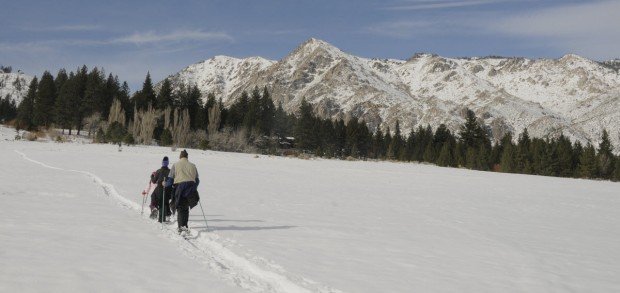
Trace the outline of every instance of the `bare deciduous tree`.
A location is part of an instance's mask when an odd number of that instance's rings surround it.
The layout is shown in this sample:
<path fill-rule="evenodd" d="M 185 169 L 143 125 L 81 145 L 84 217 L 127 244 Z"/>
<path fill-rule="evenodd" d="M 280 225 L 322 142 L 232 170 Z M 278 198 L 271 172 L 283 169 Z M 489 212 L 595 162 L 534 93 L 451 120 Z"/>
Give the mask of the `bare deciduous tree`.
<path fill-rule="evenodd" d="M 209 113 L 208 111 L 209 117 L 208 127 L 207 129 L 209 134 L 213 134 L 217 132 L 218 131 L 221 120 L 221 113 L 220 108 L 218 103 L 215 103 L 215 105 L 209 109 Z"/>
<path fill-rule="evenodd" d="M 86 118 L 85 119 L 85 128 L 88 129 L 88 136 L 90 137 L 92 133 L 94 133 L 99 127 L 102 121 L 101 116 L 99 112 L 96 112 Z"/>
<path fill-rule="evenodd" d="M 111 124 L 114 122 L 118 122 L 125 127 L 126 123 L 125 112 L 122 107 L 121 102 L 117 99 L 115 99 L 112 104 L 109 114 L 108 119 L 108 123 Z"/>
<path fill-rule="evenodd" d="M 143 111 L 134 111 L 134 119 L 130 123 L 129 127 L 129 131 L 134 137 L 137 143 L 150 144 L 153 136 L 153 133 L 157 124 L 157 120 L 161 114 L 155 109 L 150 105 L 147 109 Z"/>
<path fill-rule="evenodd" d="M 154 131 L 157 125 L 157 121 L 160 116 L 160 112 L 155 109 L 150 105 L 149 105 L 148 109 L 144 112 L 141 120 L 140 131 L 140 140 L 146 144 L 150 144 L 153 137 Z"/>
<path fill-rule="evenodd" d="M 174 114 L 174 118 L 171 125 L 170 129 L 169 129 L 172 135 L 173 145 L 179 147 L 187 147 L 191 139 L 190 134 L 190 118 L 188 110 L 186 109 L 181 112 L 177 109 L 175 109 Z"/>
<path fill-rule="evenodd" d="M 170 130 L 171 126 L 171 116 L 172 112 L 171 108 L 167 107 L 164 111 L 163 116 L 164 114 L 164 123 L 163 128 L 166 129 Z"/>

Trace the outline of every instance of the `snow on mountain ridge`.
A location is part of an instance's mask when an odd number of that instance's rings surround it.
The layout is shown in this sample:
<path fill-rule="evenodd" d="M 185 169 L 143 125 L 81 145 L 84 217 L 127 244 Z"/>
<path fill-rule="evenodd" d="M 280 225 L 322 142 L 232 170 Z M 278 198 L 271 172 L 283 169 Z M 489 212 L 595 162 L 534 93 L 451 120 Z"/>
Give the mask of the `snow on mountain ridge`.
<path fill-rule="evenodd" d="M 8 73 L 0 72 L 0 99 L 3 99 L 8 96 L 8 97 L 16 102 L 16 104 L 19 104 L 28 91 L 29 84 L 33 77 L 24 74 L 20 72 L 16 73 Z"/>
<path fill-rule="evenodd" d="M 265 69 L 275 62 L 261 57 L 253 57 L 242 59 L 226 56 L 219 55 L 195 64 L 184 69 L 174 76 L 168 76 L 174 87 L 178 89 L 181 84 L 188 85 L 197 85 L 205 95 L 208 93 L 212 93 L 219 97 L 222 97 L 225 102 L 228 102 L 228 93 L 232 92 L 243 85 L 246 79 L 250 78 L 252 74 Z M 161 86 L 161 82 L 156 85 L 156 90 Z M 210 90 L 208 92 L 204 91 L 207 86 Z"/>
<path fill-rule="evenodd" d="M 558 135 L 562 133 L 582 142 L 598 142 L 602 128 L 607 128 L 615 145 L 620 145 L 620 126 L 602 121 L 620 121 L 620 112 L 615 101 L 620 94 L 620 74 L 612 68 L 574 54 L 568 54 L 558 59 L 532 59 L 517 57 L 447 58 L 433 54 L 419 53 L 406 60 L 364 58 L 351 55 L 324 41 L 310 38 L 279 61 L 252 58 L 242 59 L 219 56 L 190 66 L 169 78 L 175 86 L 184 83 L 196 83 L 205 96 L 212 92 L 229 106 L 244 91 L 250 91 L 255 87 L 268 87 L 275 102 L 281 102 L 286 111 L 295 112 L 304 98 L 312 104 L 321 116 L 335 118 L 357 117 L 365 120 L 371 128 L 392 126 L 398 120 L 405 132 L 412 127 L 429 124 L 435 127 L 444 122 L 453 131 L 463 122 L 463 110 L 470 107 L 490 126 L 494 137 L 498 138 L 507 132 L 520 133 L 526 126 L 534 136 Z M 586 122 L 582 117 L 591 117 Z"/>

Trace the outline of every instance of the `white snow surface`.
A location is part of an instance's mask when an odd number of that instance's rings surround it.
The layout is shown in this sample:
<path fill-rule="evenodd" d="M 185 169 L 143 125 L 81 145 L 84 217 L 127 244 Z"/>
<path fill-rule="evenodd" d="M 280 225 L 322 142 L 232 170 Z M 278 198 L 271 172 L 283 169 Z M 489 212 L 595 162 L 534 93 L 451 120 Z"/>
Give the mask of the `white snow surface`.
<path fill-rule="evenodd" d="M 166 155 L 175 163 L 179 155 L 168 148 L 134 146 L 118 151 L 115 145 L 13 141 L 14 130 L 0 127 L 0 157 L 4 167 L 0 169 L 0 215 L 0 292 L 199 292 L 616 292 L 620 291 L 620 212 L 620 183 L 481 172 L 410 163 L 310 160 L 193 150 L 189 150 L 189 159 L 198 166 L 201 179 L 199 189 L 209 228 L 205 226 L 200 206 L 191 210 L 190 227 L 193 236 L 186 240 L 175 234 L 176 224 L 162 226 L 140 213 L 143 189 L 151 172 L 159 167 L 162 157 Z"/>

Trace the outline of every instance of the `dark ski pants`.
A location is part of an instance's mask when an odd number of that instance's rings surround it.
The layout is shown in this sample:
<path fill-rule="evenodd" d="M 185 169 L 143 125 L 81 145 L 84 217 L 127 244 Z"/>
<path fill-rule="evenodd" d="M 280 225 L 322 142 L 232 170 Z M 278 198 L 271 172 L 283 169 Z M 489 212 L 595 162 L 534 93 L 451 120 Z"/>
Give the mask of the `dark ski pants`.
<path fill-rule="evenodd" d="M 179 205 L 177 208 L 177 214 L 178 228 L 184 227 L 188 227 L 189 213 L 189 206 L 186 199 L 182 197 L 179 201 Z"/>

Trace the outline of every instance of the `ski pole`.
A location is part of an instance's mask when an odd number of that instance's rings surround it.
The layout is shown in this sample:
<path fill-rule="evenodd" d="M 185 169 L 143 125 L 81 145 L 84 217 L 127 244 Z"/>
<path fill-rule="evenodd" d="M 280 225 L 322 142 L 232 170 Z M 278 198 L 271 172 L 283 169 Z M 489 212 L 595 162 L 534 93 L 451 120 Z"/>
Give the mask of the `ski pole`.
<path fill-rule="evenodd" d="M 162 183 L 162 200 L 160 210 L 160 219 L 162 227 L 161 226 L 162 230 L 164 227 L 164 223 L 166 210 L 164 210 L 165 196 L 165 188 L 163 182 Z"/>
<path fill-rule="evenodd" d="M 142 191 L 143 199 L 141 213 L 141 215 L 143 215 L 144 207 L 146 201 L 146 197 L 147 195 L 150 191 L 151 185 L 151 181 L 149 181 L 149 184 L 147 189 Z"/>
<path fill-rule="evenodd" d="M 208 232 L 210 229 L 208 225 L 204 211 L 200 200 L 199 201 L 200 207 L 202 212 L 205 223 L 207 230 Z"/>

